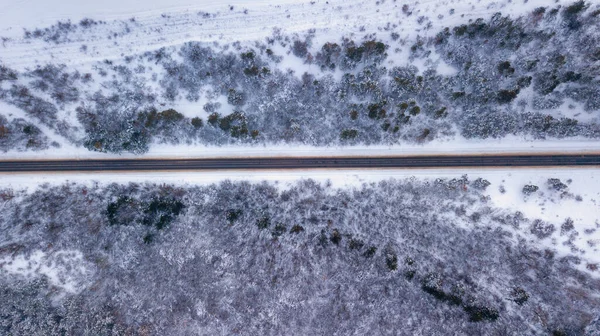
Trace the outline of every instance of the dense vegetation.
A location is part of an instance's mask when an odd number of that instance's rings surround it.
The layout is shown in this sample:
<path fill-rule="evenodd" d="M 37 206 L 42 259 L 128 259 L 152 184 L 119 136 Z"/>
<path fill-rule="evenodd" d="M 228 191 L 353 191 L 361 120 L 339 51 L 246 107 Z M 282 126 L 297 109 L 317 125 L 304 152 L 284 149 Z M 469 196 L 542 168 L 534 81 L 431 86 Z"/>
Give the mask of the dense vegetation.
<path fill-rule="evenodd" d="M 269 183 L 225 182 L 217 185 L 180 187 L 169 185 L 135 184 L 43 186 L 31 193 L 1 190 L 0 243 L 0 333 L 10 335 L 122 335 L 170 335 L 211 334 L 274 335 L 351 334 L 442 335 L 458 333 L 473 335 L 568 335 L 595 334 L 600 281 L 574 269 L 582 261 L 574 256 L 558 255 L 554 250 L 537 248 L 537 239 L 549 239 L 544 229 L 554 224 L 491 207 L 485 193 L 489 181 L 464 177 L 459 179 L 385 181 L 356 188 L 337 189 L 308 179 L 284 188 Z M 552 239 L 567 240 L 578 234 L 568 218 Z M 20 276 L 8 271 L 11 260 L 31 265 L 32 272 Z M 568 193 L 553 188 L 557 181 L 550 179 L 547 192 Z"/>
<path fill-rule="evenodd" d="M 188 144 L 279 143 L 326 145 L 422 143 L 459 134 L 467 138 L 499 138 L 511 135 L 541 139 L 579 136 L 599 138 L 600 130 L 597 114 L 600 109 L 599 73 L 600 43 L 598 12 L 581 0 L 565 7 L 542 7 L 525 16 L 513 19 L 498 12 L 488 20 L 479 19 L 454 27 L 449 27 L 427 38 L 402 42 L 410 53 L 406 65 L 389 66 L 390 56 L 398 52 L 389 45 L 376 39 L 330 41 L 322 45 L 313 45 L 310 33 L 304 39 L 276 34 L 265 42 L 245 45 L 237 43 L 220 47 L 213 44 L 195 42 L 95 64 L 95 73 L 82 74 L 59 65 L 46 65 L 22 74 L 0 65 L 0 99 L 16 106 L 73 142 L 94 151 L 143 153 L 154 143 Z M 82 21 L 79 25 L 63 23 L 44 30 L 26 32 L 26 38 L 48 39 L 57 43 L 74 31 L 83 31 L 97 22 Z M 283 57 L 272 50 L 289 49 L 289 57 L 297 58 L 317 69 L 311 73 L 292 73 L 279 67 Z M 200 102 L 195 118 L 171 109 L 183 101 Z M 438 72 L 438 58 L 456 71 L 451 74 Z M 78 125 L 62 117 L 62 110 L 76 114 Z"/>

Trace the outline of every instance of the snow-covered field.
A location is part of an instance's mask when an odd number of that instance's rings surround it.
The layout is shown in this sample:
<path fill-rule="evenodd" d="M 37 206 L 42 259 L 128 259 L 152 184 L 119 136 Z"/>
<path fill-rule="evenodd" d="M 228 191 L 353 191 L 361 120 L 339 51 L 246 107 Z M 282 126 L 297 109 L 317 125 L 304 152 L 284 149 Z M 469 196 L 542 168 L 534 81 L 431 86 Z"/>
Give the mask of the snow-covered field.
<path fill-rule="evenodd" d="M 386 61 L 389 66 L 410 64 L 408 50 L 403 44 L 416 38 L 433 36 L 442 29 L 478 18 L 486 19 L 498 11 L 513 17 L 528 13 L 537 7 L 551 5 L 545 0 L 520 1 L 479 1 L 469 0 L 400 2 L 391 0 L 375 1 L 358 0 L 342 1 L 234 1 L 224 2 L 211 0 L 141 1 L 134 0 L 101 2 L 53 1 L 30 0 L 0 3 L 0 35 L 3 39 L 0 48 L 0 58 L 6 66 L 21 71 L 49 63 L 62 64 L 85 73 L 102 60 L 119 60 L 128 55 L 134 55 L 168 46 L 177 46 L 190 41 L 223 44 L 238 42 L 248 45 L 264 40 L 276 33 L 288 36 L 313 34 L 313 48 L 342 37 L 361 38 L 367 34 L 396 48 Z M 600 150 L 599 141 L 573 138 L 556 140 L 524 139 L 520 137 L 510 137 L 499 140 L 468 140 L 458 135 L 451 139 L 435 140 L 424 145 L 364 146 L 333 148 L 321 148 L 293 145 L 254 146 L 248 145 L 215 147 L 153 144 L 145 157 L 195 157 L 297 155 L 383 155 L 505 152 L 587 152 Z M 75 157 L 79 158 L 129 156 L 133 155 L 98 154 L 74 145 L 67 140 L 41 125 L 42 131 L 62 147 L 35 152 L 10 152 L 0 154 L 0 159 Z M 48 27 L 59 21 L 77 23 L 86 17 L 104 23 L 70 33 L 67 40 L 59 44 L 41 39 L 26 39 L 22 31 Z M 282 70 L 291 69 L 298 75 L 307 72 L 319 76 L 318 66 L 304 63 L 287 50 L 281 49 L 282 61 L 274 65 Z M 173 107 L 185 115 L 199 113 L 203 99 L 196 103 L 181 101 Z M 0 109 L 8 114 L 9 119 L 17 117 L 39 124 L 15 108 L 0 102 Z M 61 117 L 74 125 L 79 125 L 73 111 L 61 111 Z M 441 73 L 455 71 L 438 59 L 437 71 Z M 389 32 L 392 28 L 401 35 L 397 41 L 392 39 Z M 570 3 L 570 1 L 558 0 L 552 6 Z M 599 3 L 594 0 L 587 2 L 593 6 Z"/>
<path fill-rule="evenodd" d="M 48 61 L 80 64 L 120 57 L 124 54 L 131 54 L 192 41 L 225 43 L 239 41 L 257 41 L 272 35 L 274 29 L 280 29 L 284 34 L 305 33 L 312 29 L 316 31 L 317 44 L 346 35 L 361 35 L 374 32 L 380 39 L 391 40 L 383 26 L 389 22 L 398 25 L 406 38 L 413 38 L 417 35 L 435 34 L 439 29 L 480 17 L 486 18 L 499 11 L 513 16 L 529 12 L 539 6 L 548 6 L 548 1 L 541 0 L 521 1 L 475 1 L 471 0 L 421 1 L 316 0 L 308 1 L 285 0 L 273 1 L 250 1 L 236 0 L 226 2 L 211 0 L 140 1 L 136 0 L 95 2 L 29 0 L 0 4 L 0 36 L 12 39 L 4 42 L 2 58 L 7 65 L 20 69 Z M 107 21 L 109 25 L 98 27 L 92 41 L 78 40 L 74 35 L 73 42 L 55 45 L 41 41 L 23 41 L 23 28 L 31 30 L 52 25 L 59 21 L 70 20 L 75 23 L 84 18 Z M 130 20 L 130 33 L 107 40 L 108 33 L 117 28 L 109 24 Z M 420 16 L 427 16 L 434 19 L 430 28 L 425 29 L 417 22 Z M 90 53 L 87 57 L 81 54 L 80 47 L 84 41 Z M 413 15 L 406 16 L 401 9 L 406 3 Z M 569 3 L 569 1 L 559 0 L 556 4 Z M 456 14 L 449 14 L 452 8 Z"/>

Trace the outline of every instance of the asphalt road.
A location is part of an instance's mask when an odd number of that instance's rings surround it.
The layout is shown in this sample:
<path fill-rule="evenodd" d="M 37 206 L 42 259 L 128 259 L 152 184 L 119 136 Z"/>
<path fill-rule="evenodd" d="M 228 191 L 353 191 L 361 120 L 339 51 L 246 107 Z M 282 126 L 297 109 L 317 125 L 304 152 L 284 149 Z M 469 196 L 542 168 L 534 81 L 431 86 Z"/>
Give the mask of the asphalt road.
<path fill-rule="evenodd" d="M 50 160 L 30 161 L 0 161 L 0 172 L 43 172 L 76 171 L 149 171 L 172 170 L 186 170 L 191 171 L 212 170 L 251 169 L 303 169 L 326 168 L 338 169 L 343 168 L 438 168 L 461 167 L 526 167 L 579 166 L 600 166 L 600 155 L 482 155 L 470 156 L 423 156 L 401 157 L 354 157 L 314 158 L 232 158 L 210 159 L 118 159 L 96 160 L 66 160 L 54 161 Z"/>

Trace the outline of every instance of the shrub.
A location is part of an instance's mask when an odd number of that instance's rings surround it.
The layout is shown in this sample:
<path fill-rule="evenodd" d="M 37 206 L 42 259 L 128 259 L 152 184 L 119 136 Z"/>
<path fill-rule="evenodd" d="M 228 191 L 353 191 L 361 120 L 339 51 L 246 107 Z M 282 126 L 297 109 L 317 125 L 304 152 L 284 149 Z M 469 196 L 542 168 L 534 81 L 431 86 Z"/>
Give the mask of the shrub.
<path fill-rule="evenodd" d="M 278 223 L 274 228 L 272 231 L 272 236 L 276 238 L 284 234 L 287 230 L 287 229 L 284 224 Z"/>
<path fill-rule="evenodd" d="M 568 188 L 568 187 L 566 184 L 562 183 L 560 179 L 554 178 L 549 178 L 547 182 L 549 189 L 553 189 L 557 191 L 562 191 Z"/>
<path fill-rule="evenodd" d="M 212 126 L 216 126 L 219 122 L 220 116 L 220 114 L 216 112 L 214 112 L 210 114 L 208 118 L 208 123 L 212 125 Z"/>
<path fill-rule="evenodd" d="M 519 305 L 522 305 L 527 302 L 529 298 L 529 294 L 523 289 L 519 287 L 515 287 L 511 292 L 510 296 L 512 301 L 513 301 Z"/>
<path fill-rule="evenodd" d="M 336 245 L 337 245 L 341 242 L 342 238 L 340 232 L 336 229 L 335 228 L 330 236 L 330 241 Z"/>
<path fill-rule="evenodd" d="M 139 204 L 136 200 L 127 196 L 120 196 L 116 201 L 108 204 L 106 209 L 107 217 L 108 221 L 110 225 L 127 225 L 134 224 L 138 219 Z"/>
<path fill-rule="evenodd" d="M 465 92 L 463 91 L 452 92 L 452 97 L 453 99 L 457 99 L 465 96 Z"/>
<path fill-rule="evenodd" d="M 244 68 L 244 70 L 243 71 L 246 76 L 258 76 L 260 72 L 259 68 L 256 66 L 251 66 L 253 67 Z M 233 105 L 237 105 L 239 104 L 235 104 Z"/>
<path fill-rule="evenodd" d="M 198 117 L 195 117 L 191 119 L 191 123 L 195 128 L 199 128 L 203 127 L 204 123 L 202 119 Z"/>
<path fill-rule="evenodd" d="M 159 230 L 161 230 L 167 226 L 181 213 L 185 206 L 181 201 L 168 197 L 158 197 L 160 198 L 155 198 L 147 204 L 144 210 L 144 216 L 141 224 L 148 226 L 152 226 Z"/>
<path fill-rule="evenodd" d="M 388 269 L 392 271 L 397 270 L 398 266 L 398 259 L 396 253 L 392 251 L 387 251 L 385 257 L 386 265 L 388 268 Z"/>
<path fill-rule="evenodd" d="M 295 226 L 294 224 L 290 230 L 290 234 L 291 233 L 297 234 L 302 232 L 306 230 L 301 226 L 296 224 Z"/>
<path fill-rule="evenodd" d="M 270 225 L 270 217 L 266 216 L 264 216 L 258 219 L 257 218 L 256 224 L 258 228 L 262 230 L 268 228 Z"/>
<path fill-rule="evenodd" d="M 563 224 L 561 226 L 561 235 L 563 235 L 569 232 L 574 229 L 574 223 L 572 219 L 571 218 L 567 218 Z"/>
<path fill-rule="evenodd" d="M 516 98 L 519 92 L 519 88 L 514 90 L 500 90 L 497 95 L 497 99 L 498 103 L 502 104 L 506 104 L 509 103 Z"/>
<path fill-rule="evenodd" d="M 410 110 L 410 112 L 409 113 L 414 116 L 418 115 L 420 112 L 421 111 L 419 106 L 413 106 Z"/>
<path fill-rule="evenodd" d="M 386 114 L 386 109 L 385 111 L 384 106 L 387 104 L 384 100 L 383 102 L 375 103 L 368 105 L 368 117 L 372 119 L 380 119 L 385 118 Z"/>
<path fill-rule="evenodd" d="M 526 195 L 530 195 L 533 193 L 537 192 L 539 189 L 539 187 L 534 185 L 525 185 L 522 190 L 522 193 Z"/>
<path fill-rule="evenodd" d="M 548 237 L 551 236 L 555 229 L 554 225 L 550 223 L 547 223 L 539 219 L 537 219 L 533 221 L 533 222 L 530 229 L 530 232 L 540 239 L 543 239 Z"/>
<path fill-rule="evenodd" d="M 17 80 L 18 77 L 16 72 L 14 70 L 10 69 L 3 65 L 0 65 L 0 82 L 2 82 L 4 80 L 10 80 L 12 81 Z"/>
<path fill-rule="evenodd" d="M 533 87 L 536 92 L 543 95 L 547 95 L 552 92 L 560 83 L 556 74 L 556 73 L 548 71 L 539 71 L 534 76 L 533 83 Z"/>
<path fill-rule="evenodd" d="M 499 312 L 497 310 L 489 308 L 484 306 L 471 305 L 467 305 L 463 307 L 464 311 L 469 314 L 469 320 L 472 322 L 477 322 L 486 321 L 493 322 L 497 320 L 499 316 Z"/>
<path fill-rule="evenodd" d="M 161 112 L 157 112 L 154 108 L 148 112 L 143 113 L 145 120 L 144 127 L 151 128 L 163 128 L 168 125 L 172 126 L 185 119 L 185 117 L 180 113 L 173 109 L 168 109 Z"/>
<path fill-rule="evenodd" d="M 364 246 L 364 242 L 362 240 L 354 238 L 352 238 L 349 240 L 348 247 L 352 250 L 360 250 Z"/>
<path fill-rule="evenodd" d="M 241 106 L 245 104 L 247 98 L 245 93 L 240 91 L 236 91 L 235 89 L 230 89 L 228 92 L 227 100 L 229 104 L 236 106 Z"/>
<path fill-rule="evenodd" d="M 303 41 L 295 40 L 292 45 L 292 53 L 297 57 L 303 58 L 304 57 L 308 54 L 308 47 L 307 42 Z"/>
<path fill-rule="evenodd" d="M 486 190 L 487 187 L 491 184 L 490 182 L 486 180 L 481 178 L 477 178 L 472 184 L 473 187 L 480 190 Z"/>
<path fill-rule="evenodd" d="M 341 131 L 340 138 L 343 140 L 347 140 L 356 138 L 358 134 L 358 131 L 355 129 L 345 129 Z"/>
<path fill-rule="evenodd" d="M 497 67 L 498 72 L 502 75 L 507 76 L 514 74 L 515 70 L 511 65 L 512 64 L 508 61 L 502 61 L 504 62 L 500 62 Z"/>
<path fill-rule="evenodd" d="M 364 257 L 369 258 L 373 257 L 376 253 L 377 249 L 378 248 L 374 246 L 370 246 L 363 254 Z"/>
<path fill-rule="evenodd" d="M 254 59 L 255 57 L 255 55 L 253 51 L 247 51 L 249 52 L 241 53 L 240 56 L 242 60 L 250 61 Z"/>
<path fill-rule="evenodd" d="M 226 219 L 232 224 L 240 218 L 240 217 L 243 213 L 241 209 L 231 209 L 226 212 Z"/>

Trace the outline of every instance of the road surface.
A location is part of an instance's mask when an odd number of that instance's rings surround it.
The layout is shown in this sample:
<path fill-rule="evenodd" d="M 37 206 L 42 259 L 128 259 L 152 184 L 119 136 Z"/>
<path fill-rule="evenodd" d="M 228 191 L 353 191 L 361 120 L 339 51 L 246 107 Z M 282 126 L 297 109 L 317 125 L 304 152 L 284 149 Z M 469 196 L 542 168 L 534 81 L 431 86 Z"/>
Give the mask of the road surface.
<path fill-rule="evenodd" d="M 342 157 L 320 158 L 295 157 L 277 158 L 233 158 L 199 159 L 117 159 L 95 160 L 78 160 L 0 161 L 0 172 L 55 172 L 78 171 L 154 171 L 169 170 L 196 171 L 203 170 L 262 169 L 304 169 L 327 168 L 333 169 L 352 168 L 438 168 L 465 167 L 546 167 L 569 166 L 600 166 L 600 155 L 589 155 L 489 155 L 388 157 Z"/>

